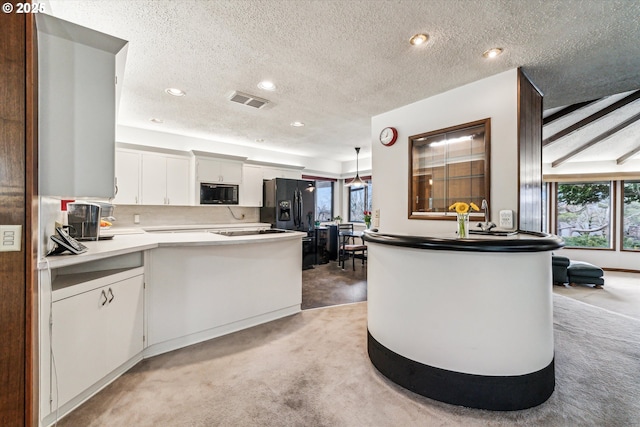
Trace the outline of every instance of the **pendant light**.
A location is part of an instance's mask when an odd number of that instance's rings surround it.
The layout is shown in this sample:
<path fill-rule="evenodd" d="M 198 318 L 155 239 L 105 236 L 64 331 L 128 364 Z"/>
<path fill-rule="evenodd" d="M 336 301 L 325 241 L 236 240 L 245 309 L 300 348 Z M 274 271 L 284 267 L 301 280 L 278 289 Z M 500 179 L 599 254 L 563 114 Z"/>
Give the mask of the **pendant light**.
<path fill-rule="evenodd" d="M 356 175 L 354 179 L 347 183 L 345 183 L 345 186 L 350 187 L 361 187 L 365 185 L 365 183 L 359 176 L 359 163 L 358 163 L 360 147 L 355 147 L 356 153 Z"/>

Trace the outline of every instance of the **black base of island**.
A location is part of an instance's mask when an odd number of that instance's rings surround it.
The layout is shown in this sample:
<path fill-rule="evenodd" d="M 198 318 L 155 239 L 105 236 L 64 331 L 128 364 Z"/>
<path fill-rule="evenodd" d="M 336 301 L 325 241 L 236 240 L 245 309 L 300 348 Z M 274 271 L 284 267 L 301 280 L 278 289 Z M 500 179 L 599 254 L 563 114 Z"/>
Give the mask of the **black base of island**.
<path fill-rule="evenodd" d="M 474 408 L 501 411 L 521 410 L 536 406 L 546 401 L 554 391 L 555 383 L 554 360 L 546 367 L 536 372 L 515 376 L 484 376 L 451 371 L 430 366 L 411 360 L 388 349 L 380 343 L 368 332 L 368 352 L 370 360 L 380 373 L 404 388 L 429 398 L 451 404 Z"/>

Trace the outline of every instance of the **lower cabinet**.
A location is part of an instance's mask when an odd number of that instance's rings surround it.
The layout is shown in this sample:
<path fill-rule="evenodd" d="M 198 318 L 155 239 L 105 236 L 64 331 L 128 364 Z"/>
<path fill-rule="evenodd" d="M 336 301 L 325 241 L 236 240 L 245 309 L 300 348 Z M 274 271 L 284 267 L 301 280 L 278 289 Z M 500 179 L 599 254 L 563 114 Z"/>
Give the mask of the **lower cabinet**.
<path fill-rule="evenodd" d="M 79 293 L 74 294 L 70 286 L 53 292 L 51 337 L 52 341 L 53 384 L 58 396 L 58 405 L 62 405 L 84 391 L 143 350 L 143 298 L 144 278 L 141 267 L 130 273 L 139 273 L 132 277 L 122 278 L 122 274 L 111 276 L 112 283 L 109 276 L 77 285 Z"/>

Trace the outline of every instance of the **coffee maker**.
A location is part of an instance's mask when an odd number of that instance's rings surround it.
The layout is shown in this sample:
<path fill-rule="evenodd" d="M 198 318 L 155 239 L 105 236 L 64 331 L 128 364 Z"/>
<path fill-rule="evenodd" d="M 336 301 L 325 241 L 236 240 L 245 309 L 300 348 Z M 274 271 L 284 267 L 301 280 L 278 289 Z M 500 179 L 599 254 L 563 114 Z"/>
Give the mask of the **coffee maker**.
<path fill-rule="evenodd" d="M 77 240 L 100 240 L 100 225 L 102 217 L 111 217 L 113 213 L 113 205 L 107 203 L 85 202 L 75 202 L 67 204 L 69 230 L 69 234 Z"/>

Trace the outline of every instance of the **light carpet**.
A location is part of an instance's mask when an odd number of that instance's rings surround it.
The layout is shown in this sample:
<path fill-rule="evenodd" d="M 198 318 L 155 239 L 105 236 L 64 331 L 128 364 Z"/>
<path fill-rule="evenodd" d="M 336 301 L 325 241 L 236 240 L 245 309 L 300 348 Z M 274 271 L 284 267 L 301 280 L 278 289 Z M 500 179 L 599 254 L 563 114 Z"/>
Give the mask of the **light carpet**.
<path fill-rule="evenodd" d="M 534 408 L 511 412 L 495 412 L 465 408 L 437 402 L 409 392 L 386 379 L 369 362 L 366 347 L 366 303 L 362 303 L 305 311 L 296 315 L 149 359 L 142 362 L 58 423 L 63 426 L 513 426 L 640 426 L 640 321 L 579 302 L 563 296 L 554 295 L 554 314 L 556 365 L 556 389 L 548 401 Z"/>

